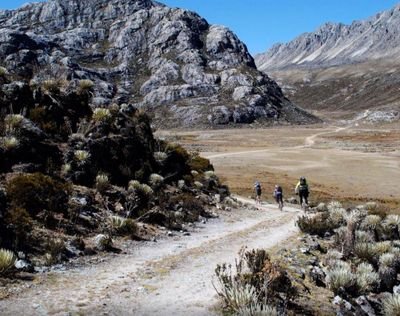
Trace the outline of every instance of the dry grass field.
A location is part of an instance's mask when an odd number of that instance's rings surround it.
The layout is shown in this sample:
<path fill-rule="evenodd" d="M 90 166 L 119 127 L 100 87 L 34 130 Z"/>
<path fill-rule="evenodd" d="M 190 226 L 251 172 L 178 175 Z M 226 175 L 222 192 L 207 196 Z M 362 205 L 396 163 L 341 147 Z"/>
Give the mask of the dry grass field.
<path fill-rule="evenodd" d="M 278 183 L 283 186 L 285 197 L 294 196 L 294 187 L 299 177 L 303 175 L 307 177 L 311 190 L 311 201 L 315 203 L 335 199 L 351 204 L 356 204 L 367 201 L 380 201 L 384 206 L 400 213 L 400 125 L 389 125 L 377 128 L 370 126 L 356 127 L 352 126 L 342 127 L 320 125 L 311 127 L 280 127 L 264 129 L 231 129 L 200 131 L 157 131 L 158 136 L 180 143 L 190 150 L 196 150 L 211 160 L 217 173 L 230 187 L 233 193 L 248 196 L 252 195 L 252 186 L 255 180 L 261 181 L 264 189 L 263 198 L 272 201 L 273 186 Z"/>

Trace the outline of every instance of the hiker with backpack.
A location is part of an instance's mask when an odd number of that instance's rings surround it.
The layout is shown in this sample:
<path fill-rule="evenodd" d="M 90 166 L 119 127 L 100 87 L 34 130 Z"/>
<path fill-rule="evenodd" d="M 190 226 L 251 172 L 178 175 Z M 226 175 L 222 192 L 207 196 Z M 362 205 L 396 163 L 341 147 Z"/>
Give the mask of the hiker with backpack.
<path fill-rule="evenodd" d="M 274 189 L 273 196 L 274 196 L 276 203 L 277 201 L 280 210 L 282 211 L 283 209 L 283 191 L 281 186 L 277 185 L 276 184 Z"/>
<path fill-rule="evenodd" d="M 261 186 L 260 182 L 256 181 L 254 185 L 255 197 L 255 202 L 257 206 L 257 204 L 261 205 L 261 192 L 262 194 Z"/>
<path fill-rule="evenodd" d="M 299 195 L 300 205 L 303 207 L 307 207 L 308 205 L 309 188 L 305 177 L 303 176 L 302 176 L 297 184 L 295 189 L 295 193 Z"/>

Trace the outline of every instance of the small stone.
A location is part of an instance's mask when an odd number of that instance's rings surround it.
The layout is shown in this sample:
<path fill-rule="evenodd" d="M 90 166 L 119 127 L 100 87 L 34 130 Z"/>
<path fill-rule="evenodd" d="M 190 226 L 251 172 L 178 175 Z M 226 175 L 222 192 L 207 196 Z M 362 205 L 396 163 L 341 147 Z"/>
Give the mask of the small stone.
<path fill-rule="evenodd" d="M 171 237 L 175 235 L 170 231 L 168 231 L 167 234 L 167 236 Z"/>
<path fill-rule="evenodd" d="M 35 303 L 33 305 L 32 303 L 32 307 L 35 309 L 37 309 L 41 306 L 39 304 Z"/>
<path fill-rule="evenodd" d="M 184 231 L 183 236 L 189 236 L 192 235 L 188 232 L 185 232 Z"/>

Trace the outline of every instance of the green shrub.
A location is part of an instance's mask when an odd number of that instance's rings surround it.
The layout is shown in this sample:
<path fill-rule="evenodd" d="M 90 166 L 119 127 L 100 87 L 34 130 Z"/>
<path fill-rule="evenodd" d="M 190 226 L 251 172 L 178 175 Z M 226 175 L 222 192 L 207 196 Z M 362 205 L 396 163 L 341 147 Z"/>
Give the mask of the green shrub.
<path fill-rule="evenodd" d="M 20 145 L 20 141 L 14 136 L 6 136 L 0 138 L 0 146 L 4 151 L 8 151 L 12 150 L 16 148 Z"/>
<path fill-rule="evenodd" d="M 383 315 L 386 316 L 399 316 L 400 314 L 400 295 L 398 294 L 393 294 L 386 297 L 382 300 L 382 307 Z"/>
<path fill-rule="evenodd" d="M 314 235 L 324 236 L 326 232 L 332 232 L 336 225 L 330 220 L 329 213 L 318 213 L 314 216 L 310 216 L 304 215 L 299 217 L 296 223 L 299 228 L 302 232 Z"/>
<path fill-rule="evenodd" d="M 342 288 L 346 290 L 350 290 L 354 286 L 356 281 L 355 277 L 351 271 L 351 267 L 347 264 L 343 264 L 341 265 L 337 265 L 327 272 L 326 280 L 329 287 L 335 294 L 338 294 L 339 290 Z"/>
<path fill-rule="evenodd" d="M 112 118 L 112 116 L 110 110 L 106 108 L 95 108 L 93 112 L 92 118 L 94 122 L 101 123 L 109 122 Z"/>
<path fill-rule="evenodd" d="M 146 184 L 141 184 L 140 182 L 136 180 L 131 180 L 128 185 L 128 189 L 136 193 L 142 194 L 143 195 L 147 197 L 149 197 L 153 194 L 153 190 L 151 187 Z"/>
<path fill-rule="evenodd" d="M 354 248 L 354 252 L 357 257 L 361 259 L 369 262 L 373 262 L 376 261 L 377 252 L 374 244 L 369 242 L 365 243 L 360 242 L 355 244 Z"/>
<path fill-rule="evenodd" d="M 47 253 L 45 255 L 45 264 L 49 266 L 52 265 L 56 264 L 62 261 L 63 259 L 63 255 L 65 251 L 65 243 L 60 239 L 51 239 L 47 242 L 46 249 Z"/>
<path fill-rule="evenodd" d="M 358 265 L 356 272 L 356 281 L 358 289 L 358 293 L 361 294 L 367 294 L 372 291 L 379 286 L 380 281 L 379 274 L 375 272 L 371 264 L 366 263 L 362 263 Z"/>
<path fill-rule="evenodd" d="M 14 265 L 17 258 L 12 251 L 11 251 L 4 249 L 0 249 L 0 275 L 2 275 L 8 272 Z"/>
<path fill-rule="evenodd" d="M 360 226 L 361 229 L 366 230 L 373 230 L 377 229 L 380 225 L 382 220 L 380 216 L 376 215 L 369 215 L 365 217 Z"/>
<path fill-rule="evenodd" d="M 13 207 L 19 207 L 27 210 L 29 214 L 34 215 L 45 209 L 49 211 L 60 213 L 61 212 L 66 212 L 67 208 L 68 197 L 70 190 L 70 186 L 67 184 L 40 173 L 35 173 L 33 174 L 23 174 L 15 176 L 8 181 L 6 185 L 7 196 L 10 202 Z"/>
<path fill-rule="evenodd" d="M 79 80 L 78 89 L 78 93 L 80 93 L 87 92 L 92 90 L 94 86 L 94 82 L 92 80 L 86 79 L 81 79 L 83 80 Z"/>
<path fill-rule="evenodd" d="M 74 153 L 74 157 L 78 164 L 84 164 L 88 161 L 90 157 L 90 153 L 88 151 L 84 150 L 76 150 Z"/>
<path fill-rule="evenodd" d="M 4 122 L 6 129 L 6 131 L 12 132 L 19 128 L 21 125 L 24 119 L 24 116 L 19 114 L 10 114 L 5 117 Z"/>
<path fill-rule="evenodd" d="M 153 174 L 150 175 L 149 180 L 149 184 L 150 184 L 152 188 L 156 189 L 162 186 L 164 179 L 161 175 L 153 173 Z"/>
<path fill-rule="evenodd" d="M 213 171 L 214 169 L 211 163 L 210 164 L 210 160 L 202 157 L 197 153 L 194 154 L 193 153 L 189 161 L 189 165 L 190 169 L 199 172 Z"/>
<path fill-rule="evenodd" d="M 0 66 L 0 77 L 6 77 L 4 76 L 8 75 L 8 70 L 4 67 Z"/>
<path fill-rule="evenodd" d="M 102 173 L 98 173 L 98 174 L 96 177 L 96 188 L 99 192 L 103 192 L 109 188 L 110 184 L 110 182 L 107 174 Z"/>
<path fill-rule="evenodd" d="M 12 231 L 14 235 L 13 238 L 14 238 L 13 243 L 15 248 L 17 249 L 24 245 L 26 242 L 27 237 L 29 233 L 33 227 L 32 219 L 28 213 L 24 208 L 18 207 L 12 207 L 8 209 L 5 218 L 5 223 L 11 227 L 12 227 Z"/>
<path fill-rule="evenodd" d="M 128 219 L 117 216 L 111 216 L 110 221 L 110 225 L 113 232 L 119 235 L 127 236 L 131 236 L 131 237 L 135 236 L 138 232 L 138 227 L 137 223 L 133 220 L 132 219 Z"/>

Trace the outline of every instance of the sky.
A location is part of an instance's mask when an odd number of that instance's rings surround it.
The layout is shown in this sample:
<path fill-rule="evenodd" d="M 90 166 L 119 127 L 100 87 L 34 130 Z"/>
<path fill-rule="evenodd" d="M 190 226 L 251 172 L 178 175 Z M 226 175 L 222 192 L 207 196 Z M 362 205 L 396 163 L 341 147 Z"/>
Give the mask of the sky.
<path fill-rule="evenodd" d="M 311 32 L 325 22 L 341 22 L 349 25 L 352 21 L 367 18 L 381 11 L 389 9 L 396 5 L 400 0 L 157 0 L 169 6 L 184 8 L 197 12 L 210 23 L 225 25 L 235 32 L 241 40 L 245 43 L 252 54 L 264 52 L 274 44 L 280 42 L 288 42 L 304 32 Z M 0 0 L 0 9 L 13 9 L 28 1 L 25 0 Z"/>

